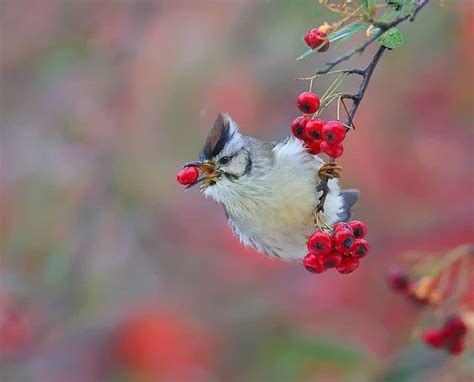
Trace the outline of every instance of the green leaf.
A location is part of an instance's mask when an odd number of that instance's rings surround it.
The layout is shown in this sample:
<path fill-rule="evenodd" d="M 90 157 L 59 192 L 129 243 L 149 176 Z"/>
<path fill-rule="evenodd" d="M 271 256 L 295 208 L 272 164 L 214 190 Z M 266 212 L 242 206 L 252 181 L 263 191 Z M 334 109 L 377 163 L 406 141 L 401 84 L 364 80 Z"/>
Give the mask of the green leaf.
<path fill-rule="evenodd" d="M 377 42 L 387 48 L 391 49 L 395 49 L 403 45 L 404 41 L 404 38 L 402 34 L 399 30 L 398 28 L 394 27 L 389 30 L 377 38 Z"/>
<path fill-rule="evenodd" d="M 369 24 L 365 22 L 356 22 L 348 25 L 329 36 L 329 42 L 333 42 L 345 37 L 350 36 L 359 31 L 364 30 L 368 28 Z"/>

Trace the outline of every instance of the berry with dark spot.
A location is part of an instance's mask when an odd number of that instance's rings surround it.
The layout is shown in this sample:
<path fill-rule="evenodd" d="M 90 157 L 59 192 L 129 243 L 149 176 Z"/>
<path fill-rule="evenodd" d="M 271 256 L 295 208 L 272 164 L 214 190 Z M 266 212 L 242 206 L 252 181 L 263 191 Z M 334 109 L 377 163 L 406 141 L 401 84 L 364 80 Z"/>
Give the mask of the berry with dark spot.
<path fill-rule="evenodd" d="M 332 240 L 330 235 L 325 232 L 321 231 L 316 231 L 308 238 L 307 245 L 309 252 L 318 255 L 328 255 L 331 250 L 332 244 Z"/>
<path fill-rule="evenodd" d="M 349 224 L 353 231 L 356 238 L 361 239 L 365 237 L 367 233 L 367 229 L 365 224 L 363 222 L 359 221 L 350 221 Z"/>
<path fill-rule="evenodd" d="M 298 96 L 297 101 L 297 105 L 298 107 L 303 113 L 308 114 L 312 114 L 316 112 L 319 108 L 320 104 L 320 100 L 318 96 L 315 94 L 311 92 L 303 92 Z"/>
<path fill-rule="evenodd" d="M 347 274 L 351 273 L 359 267 L 359 260 L 355 258 L 351 257 L 343 257 L 342 261 L 341 262 L 336 268 L 339 273 L 343 274 Z"/>
<path fill-rule="evenodd" d="M 306 140 L 306 132 L 305 134 L 306 125 L 309 120 L 304 116 L 300 116 L 296 118 L 292 122 L 291 126 L 291 130 L 294 136 L 299 139 L 302 140 Z"/>
<path fill-rule="evenodd" d="M 319 273 L 317 274 L 324 272 L 326 269 L 325 265 L 320 262 L 319 256 L 316 255 L 312 253 L 310 253 L 305 256 L 303 263 L 305 267 L 309 272 L 314 273 Z"/>
<path fill-rule="evenodd" d="M 309 120 L 306 125 L 306 131 L 305 129 L 307 139 L 316 140 L 320 141 L 322 138 L 322 129 L 324 125 L 324 121 L 318 118 L 314 118 Z"/>
<path fill-rule="evenodd" d="M 351 255 L 354 257 L 358 258 L 362 258 L 366 256 L 369 252 L 370 248 L 368 243 L 366 240 L 362 239 L 355 239 L 353 249 L 352 247 Z"/>
<path fill-rule="evenodd" d="M 324 264 L 326 268 L 334 268 L 340 265 L 343 259 L 343 255 L 337 252 L 333 251 L 328 254 L 329 255 L 324 256 L 321 256 L 320 261 L 320 262 Z"/>
<path fill-rule="evenodd" d="M 323 140 L 327 142 L 332 145 L 335 145 L 343 141 L 346 135 L 346 128 L 341 122 L 337 121 L 328 121 L 323 125 L 322 132 Z"/>
<path fill-rule="evenodd" d="M 355 240 L 353 232 L 349 230 L 338 230 L 333 234 L 334 247 L 336 251 L 342 254 L 350 254 L 354 245 Z"/>

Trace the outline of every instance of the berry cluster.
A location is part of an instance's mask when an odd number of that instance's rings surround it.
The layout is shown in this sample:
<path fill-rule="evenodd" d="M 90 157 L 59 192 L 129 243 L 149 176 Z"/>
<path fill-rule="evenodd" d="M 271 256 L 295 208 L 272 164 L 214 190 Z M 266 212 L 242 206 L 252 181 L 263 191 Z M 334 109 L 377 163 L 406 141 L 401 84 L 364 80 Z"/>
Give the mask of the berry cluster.
<path fill-rule="evenodd" d="M 316 49 L 320 52 L 324 52 L 328 50 L 330 45 L 329 39 L 327 37 L 324 26 L 318 28 L 314 28 L 307 31 L 304 37 L 305 43 L 312 49 Z"/>
<path fill-rule="evenodd" d="M 333 228 L 333 232 L 332 236 L 325 232 L 320 230 L 313 233 L 308 239 L 307 244 L 309 252 L 304 259 L 303 263 L 306 269 L 313 273 L 321 273 L 330 268 L 335 268 L 340 273 L 345 274 L 349 274 L 359 267 L 359 261 L 369 253 L 369 244 L 364 238 L 367 233 L 367 229 L 364 223 L 357 221 L 352 221 L 347 223 L 343 222 L 336 223 Z"/>
<path fill-rule="evenodd" d="M 343 154 L 344 148 L 342 143 L 346 135 L 346 128 L 340 121 L 330 121 L 326 122 L 318 118 L 310 118 L 307 114 L 314 114 L 319 109 L 320 103 L 319 97 L 315 94 L 311 92 L 303 92 L 298 96 L 297 103 L 298 108 L 305 114 L 294 119 L 291 125 L 291 129 L 294 136 L 299 139 L 304 141 L 306 147 L 309 153 L 314 155 L 318 154 L 322 151 L 333 158 L 338 158 Z"/>
<path fill-rule="evenodd" d="M 467 325 L 464 322 L 459 316 L 454 315 L 454 316 L 449 317 L 441 328 L 426 329 L 421 336 L 424 343 L 434 348 L 443 349 L 454 355 L 459 354 L 464 350 L 464 340 L 468 331 Z"/>
<path fill-rule="evenodd" d="M 400 293 L 415 303 L 423 305 L 427 304 L 432 305 L 436 305 L 440 302 L 441 298 L 440 294 L 435 289 L 436 284 L 434 279 L 430 277 L 423 277 L 416 281 L 410 278 L 409 276 L 402 268 L 394 266 L 390 268 L 387 274 L 387 280 L 392 289 Z"/>
<path fill-rule="evenodd" d="M 183 185 L 188 185 L 192 184 L 197 181 L 197 180 L 199 176 L 199 171 L 196 167 L 190 166 L 184 168 L 177 173 L 177 182 Z"/>

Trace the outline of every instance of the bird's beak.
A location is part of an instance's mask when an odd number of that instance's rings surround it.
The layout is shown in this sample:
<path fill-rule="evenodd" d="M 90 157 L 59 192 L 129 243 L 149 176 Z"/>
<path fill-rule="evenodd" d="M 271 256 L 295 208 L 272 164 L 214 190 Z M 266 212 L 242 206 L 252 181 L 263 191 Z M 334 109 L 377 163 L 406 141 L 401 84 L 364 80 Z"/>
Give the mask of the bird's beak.
<path fill-rule="evenodd" d="M 191 167 L 195 167 L 199 169 L 201 173 L 198 179 L 194 183 L 187 185 L 186 189 L 194 186 L 199 183 L 202 183 L 202 188 L 205 188 L 213 184 L 215 184 L 221 173 L 214 163 L 210 161 L 206 160 L 207 161 L 194 161 L 186 163 L 182 168 Z"/>

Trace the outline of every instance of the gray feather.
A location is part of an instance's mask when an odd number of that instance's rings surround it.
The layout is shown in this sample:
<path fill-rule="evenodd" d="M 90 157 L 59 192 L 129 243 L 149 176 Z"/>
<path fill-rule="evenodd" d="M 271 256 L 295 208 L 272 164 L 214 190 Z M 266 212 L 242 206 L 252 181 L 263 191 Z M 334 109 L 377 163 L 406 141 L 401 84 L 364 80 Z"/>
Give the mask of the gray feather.
<path fill-rule="evenodd" d="M 351 218 L 352 214 L 351 208 L 356 204 L 359 196 L 359 190 L 355 189 L 349 189 L 347 190 L 342 190 L 341 193 L 343 200 L 342 212 L 338 214 L 338 217 L 339 221 L 347 221 Z"/>

